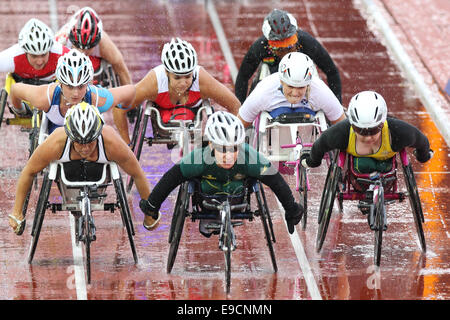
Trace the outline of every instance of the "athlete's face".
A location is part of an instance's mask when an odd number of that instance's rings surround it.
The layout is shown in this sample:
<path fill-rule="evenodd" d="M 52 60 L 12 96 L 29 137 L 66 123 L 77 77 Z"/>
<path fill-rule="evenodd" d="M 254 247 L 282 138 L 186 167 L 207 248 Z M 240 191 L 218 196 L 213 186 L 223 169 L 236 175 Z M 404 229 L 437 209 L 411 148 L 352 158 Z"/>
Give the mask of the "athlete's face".
<path fill-rule="evenodd" d="M 46 53 L 41 55 L 36 55 L 28 53 L 26 54 L 27 58 L 28 61 L 33 68 L 37 70 L 42 70 L 45 66 L 47 63 L 49 59 L 49 52 Z"/>
<path fill-rule="evenodd" d="M 303 99 L 305 95 L 307 90 L 307 86 L 303 87 L 294 87 L 287 84 L 282 81 L 281 81 L 283 92 L 283 93 L 285 97 L 289 103 L 294 104 L 298 103 Z"/>
<path fill-rule="evenodd" d="M 181 95 L 185 93 L 190 87 L 192 85 L 193 77 L 193 73 L 191 73 L 187 75 L 178 75 L 171 73 L 167 73 L 169 81 L 169 90 L 174 90 L 176 94 Z"/>
<path fill-rule="evenodd" d="M 275 47 L 271 47 L 272 52 L 281 60 L 286 54 L 297 51 L 297 49 L 295 45 L 291 45 L 293 46 L 285 47 L 281 47 L 279 48 Z"/>
<path fill-rule="evenodd" d="M 75 151 L 84 159 L 88 158 L 89 156 L 93 154 L 96 149 L 97 144 L 97 140 L 95 140 L 87 144 L 81 144 L 77 142 L 73 142 L 73 146 Z"/>
<path fill-rule="evenodd" d="M 95 47 L 93 47 L 89 49 L 83 49 L 75 48 L 79 51 L 83 53 L 87 56 L 88 56 L 92 55 L 93 51 L 94 51 Z"/>
<path fill-rule="evenodd" d="M 214 149 L 214 153 L 216 164 L 219 167 L 226 169 L 231 169 L 237 161 L 238 153 L 239 152 L 237 146 L 233 147 L 215 147 Z"/>
<path fill-rule="evenodd" d="M 64 98 L 68 104 L 73 105 L 80 103 L 85 95 L 87 90 L 87 84 L 82 85 L 78 86 L 73 86 L 61 84 L 62 92 Z"/>

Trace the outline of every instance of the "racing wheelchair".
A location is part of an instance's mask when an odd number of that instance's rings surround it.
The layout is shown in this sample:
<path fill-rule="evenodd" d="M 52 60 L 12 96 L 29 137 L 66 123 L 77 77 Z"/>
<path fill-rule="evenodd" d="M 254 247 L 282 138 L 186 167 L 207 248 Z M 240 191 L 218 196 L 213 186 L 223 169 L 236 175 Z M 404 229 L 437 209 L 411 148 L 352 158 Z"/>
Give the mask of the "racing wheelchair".
<path fill-rule="evenodd" d="M 214 112 L 209 101 L 206 99 L 196 112 L 195 120 L 169 120 L 169 124 L 163 124 L 160 113 L 153 102 L 147 100 L 145 108 L 139 106 L 138 115 L 135 124 L 131 141 L 132 150 L 139 161 L 145 140 L 149 146 L 156 144 L 166 144 L 168 148 L 172 148 L 177 144 L 180 149 L 180 156 L 186 155 L 194 147 L 201 147 L 202 141 L 202 126 L 203 120 L 210 116 Z M 134 183 L 132 178 L 128 176 L 127 183 L 127 192 L 130 192 Z M 152 136 L 146 137 L 147 126 L 150 118 L 152 130 Z M 177 113 L 177 116 L 182 115 Z"/>
<path fill-rule="evenodd" d="M 170 244 L 167 266 L 167 273 L 171 272 L 175 261 L 184 225 L 186 219 L 190 218 L 192 222 L 203 219 L 215 221 L 205 226 L 210 229 L 215 229 L 219 235 L 219 248 L 223 251 L 225 260 L 225 270 L 226 292 L 229 293 L 231 284 L 231 252 L 235 250 L 237 246 L 234 227 L 243 224 L 244 220 L 252 221 L 256 217 L 260 217 L 262 223 L 267 244 L 269 251 L 274 272 L 277 272 L 277 266 L 273 244 L 276 241 L 274 235 L 270 216 L 265 196 L 261 191 L 263 188 L 261 182 L 248 179 L 244 184 L 244 187 L 239 194 L 227 195 L 209 195 L 205 194 L 200 191 L 200 182 L 197 178 L 183 183 L 179 188 L 171 223 L 168 240 Z M 251 210 L 251 194 L 255 195 L 257 206 L 256 210 Z"/>
<path fill-rule="evenodd" d="M 12 73 L 8 73 L 5 82 L 5 87 L 1 89 L 0 94 L 0 128 L 3 122 L 7 125 L 21 125 L 21 131 L 29 132 L 29 157 L 34 151 L 38 145 L 38 141 L 41 119 L 42 121 L 42 111 L 31 106 L 28 102 L 24 102 L 30 113 L 23 116 L 18 116 L 12 109 L 8 102 L 8 98 L 12 84 L 19 82 L 34 85 L 42 85 L 51 83 L 51 81 L 46 81 L 38 79 L 24 79 Z M 14 117 L 12 118 L 4 118 L 6 107 Z"/>
<path fill-rule="evenodd" d="M 426 252 L 426 243 L 422 225 L 425 221 L 419 194 L 415 178 L 406 150 L 404 149 L 392 158 L 392 165 L 390 170 L 382 173 L 378 172 L 363 174 L 356 171 L 354 165 L 354 157 L 343 151 L 337 152 L 328 170 L 322 194 L 318 216 L 318 229 L 316 241 L 316 248 L 319 253 L 325 240 L 335 199 L 338 200 L 339 211 L 343 213 L 343 200 L 360 200 L 358 206 L 367 217 L 370 228 L 375 233 L 374 250 L 374 264 L 380 267 L 383 232 L 387 231 L 387 224 L 386 205 L 396 201 L 402 202 L 405 198 L 409 199 L 417 233 L 422 251 Z M 397 174 L 399 157 L 406 187 L 406 192 L 399 191 Z"/>
<path fill-rule="evenodd" d="M 91 262 L 90 253 L 91 243 L 96 240 L 96 229 L 92 211 L 108 211 L 113 212 L 119 209 L 123 225 L 126 229 L 135 264 L 138 260 L 133 237 L 135 233 L 132 220 L 120 172 L 116 163 L 96 164 L 94 168 L 87 168 L 86 163 L 82 163 L 82 181 L 74 181 L 71 176 L 75 173 L 67 167 L 67 163 L 52 162 L 45 171 L 33 221 L 31 233 L 31 242 L 28 255 L 28 263 L 31 265 L 36 249 L 45 214 L 48 208 L 54 213 L 58 211 L 70 211 L 75 219 L 75 226 L 74 237 L 76 244 L 83 243 L 84 251 L 84 260 L 87 276 L 87 283 L 91 282 Z M 55 182 L 61 195 L 61 202 L 50 202 L 49 198 L 52 182 Z M 116 202 L 105 203 L 107 186 L 112 182 L 116 192 Z M 92 173 L 88 178 L 87 172 Z"/>
<path fill-rule="evenodd" d="M 253 140 L 253 147 L 260 152 L 271 162 L 277 167 L 280 173 L 294 175 L 296 180 L 296 190 L 299 196 L 299 202 L 304 206 L 304 213 L 302 219 L 302 228 L 305 229 L 307 222 L 307 195 L 310 187 L 306 169 L 301 165 L 300 160 L 303 153 L 308 152 L 317 138 L 328 126 L 324 113 L 321 111 L 315 112 L 310 109 L 304 108 L 298 112 L 282 113 L 273 117 L 269 112 L 264 111 L 260 113 L 254 123 Z M 325 159 L 329 162 L 329 155 L 327 154 Z"/>

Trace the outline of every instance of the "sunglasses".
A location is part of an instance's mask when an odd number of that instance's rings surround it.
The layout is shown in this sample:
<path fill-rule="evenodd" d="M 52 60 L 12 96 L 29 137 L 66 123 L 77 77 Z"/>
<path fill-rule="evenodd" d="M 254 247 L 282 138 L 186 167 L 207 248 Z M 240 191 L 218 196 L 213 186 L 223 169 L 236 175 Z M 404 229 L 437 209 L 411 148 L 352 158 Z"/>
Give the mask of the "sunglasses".
<path fill-rule="evenodd" d="M 362 136 L 372 136 L 380 132 L 382 129 L 384 125 L 384 123 L 381 124 L 375 127 L 369 128 L 360 128 L 353 125 L 352 124 L 353 131 Z"/>
<path fill-rule="evenodd" d="M 215 151 L 223 154 L 226 153 L 236 153 L 238 150 L 238 146 L 225 146 L 212 144 L 214 145 L 212 146 Z"/>
<path fill-rule="evenodd" d="M 270 46 L 269 44 L 269 48 L 273 51 L 287 51 L 292 49 L 295 45 L 293 45 L 286 47 L 278 47 Z"/>

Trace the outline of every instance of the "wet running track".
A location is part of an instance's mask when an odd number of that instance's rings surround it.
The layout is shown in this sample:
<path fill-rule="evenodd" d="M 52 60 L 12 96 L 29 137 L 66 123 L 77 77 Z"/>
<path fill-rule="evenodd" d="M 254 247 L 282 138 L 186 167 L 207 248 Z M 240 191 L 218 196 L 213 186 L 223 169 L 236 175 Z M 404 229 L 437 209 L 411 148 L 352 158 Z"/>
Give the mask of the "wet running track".
<path fill-rule="evenodd" d="M 418 94 L 406 79 L 371 23 L 365 20 L 360 2 L 348 0 L 332 1 L 321 0 L 275 1 L 215 1 L 213 7 L 207 7 L 203 1 L 76 1 L 37 1 L 3 0 L 0 9 L 1 51 L 15 43 L 20 29 L 29 18 L 36 17 L 54 27 L 63 25 L 71 12 L 89 4 L 99 13 L 106 30 L 121 50 L 135 83 L 153 67 L 159 64 L 162 45 L 176 35 L 192 43 L 197 50 L 200 64 L 231 89 L 233 85 L 233 68 L 226 61 L 223 46 L 210 18 L 215 12 L 223 28 L 223 33 L 237 68 L 249 45 L 260 35 L 262 19 L 274 7 L 287 10 L 297 17 L 300 26 L 321 41 L 333 58 L 341 73 L 344 106 L 357 91 L 374 90 L 385 96 L 390 113 L 417 126 L 429 137 L 435 156 L 430 162 L 422 165 L 412 160 L 425 214 L 424 230 L 427 242 L 427 253 L 421 253 L 408 202 L 391 204 L 388 208 L 388 229 L 384 236 L 381 269 L 376 271 L 373 265 L 373 233 L 369 230 L 366 218 L 358 210 L 355 202 L 345 202 L 343 215 L 334 212 L 322 253 L 316 253 L 317 212 L 326 171 L 324 166 L 310 171 L 314 181 L 309 199 L 309 222 L 305 232 L 299 227 L 290 237 L 283 221 L 283 213 L 273 195 L 267 191 L 277 240 L 274 246 L 279 270 L 274 274 L 260 223 L 256 220 L 236 228 L 238 248 L 232 253 L 232 279 L 230 295 L 225 294 L 223 253 L 218 249 L 217 236 L 207 239 L 199 234 L 197 223 L 186 222 L 177 257 L 171 274 L 166 274 L 166 263 L 169 246 L 167 239 L 176 192 L 172 193 L 162 207 L 163 216 L 159 227 L 151 233 L 142 227 L 143 215 L 138 208 L 139 196 L 134 187 L 129 197 L 136 233 L 135 239 L 140 263 L 135 265 L 118 212 L 94 212 L 98 238 L 92 245 L 92 283 L 87 285 L 83 275 L 76 272 L 81 262 L 78 249 L 72 246 L 69 214 L 65 212 L 47 212 L 33 264 L 28 265 L 27 258 L 32 220 L 38 192 L 34 192 L 30 204 L 27 229 L 21 237 L 16 236 L 9 227 L 7 217 L 13 205 L 17 179 L 27 159 L 28 136 L 17 127 L 2 125 L 0 132 L 3 142 L 0 146 L 0 299 L 113 299 L 128 300 L 163 299 L 190 300 L 206 299 L 277 300 L 316 299 L 450 299 L 449 214 L 449 147 L 421 102 Z M 141 163 L 153 187 L 176 158 L 163 146 L 145 146 Z M 50 197 L 55 200 L 60 195 L 54 186 Z M 292 176 L 285 176 L 293 189 L 296 185 Z"/>

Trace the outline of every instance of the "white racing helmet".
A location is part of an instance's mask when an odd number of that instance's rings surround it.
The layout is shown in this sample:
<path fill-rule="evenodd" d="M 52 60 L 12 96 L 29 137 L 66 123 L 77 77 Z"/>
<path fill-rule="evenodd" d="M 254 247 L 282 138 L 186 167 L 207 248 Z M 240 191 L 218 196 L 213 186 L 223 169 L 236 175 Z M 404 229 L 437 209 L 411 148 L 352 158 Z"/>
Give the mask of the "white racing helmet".
<path fill-rule="evenodd" d="M 295 87 L 304 87 L 310 84 L 313 77 L 317 72 L 315 68 L 314 64 L 311 58 L 304 54 L 299 52 L 293 52 L 289 53 L 283 57 L 279 64 L 279 74 L 280 80 L 289 85 Z"/>
<path fill-rule="evenodd" d="M 216 145 L 221 146 L 235 146 L 239 145 L 243 143 L 245 138 L 245 130 L 243 124 L 239 118 L 232 114 L 224 111 L 217 111 L 211 115 L 208 119 L 206 123 L 205 129 L 205 133 L 210 142 Z"/>
<path fill-rule="evenodd" d="M 66 85 L 74 86 L 78 86 L 86 84 L 93 80 L 94 71 L 91 60 L 84 54 L 76 49 L 72 49 L 67 53 L 59 58 L 56 70 L 56 77 L 58 81 Z"/>
<path fill-rule="evenodd" d="M 373 91 L 364 91 L 353 96 L 349 104 L 348 113 L 348 118 L 355 131 L 363 135 L 368 135 L 376 133 L 382 128 L 387 117 L 387 106 L 383 97 L 379 94 Z"/>
<path fill-rule="evenodd" d="M 52 30 L 44 23 L 38 19 L 32 18 L 25 25 L 19 33 L 18 42 L 25 52 L 30 54 L 39 55 L 45 54 L 50 51 L 53 44 L 53 40 L 54 34 Z"/>
<path fill-rule="evenodd" d="M 82 144 L 86 144 L 91 142 L 98 138 L 101 133 L 104 122 L 97 108 L 85 102 L 81 102 L 68 110 L 65 117 L 64 126 L 67 136 L 73 141 Z"/>
<path fill-rule="evenodd" d="M 162 51 L 161 60 L 164 66 L 167 71 L 179 75 L 183 75 L 191 73 L 197 65 L 197 55 L 195 50 L 190 43 L 179 38 L 173 38 L 170 42 L 165 44 Z"/>

